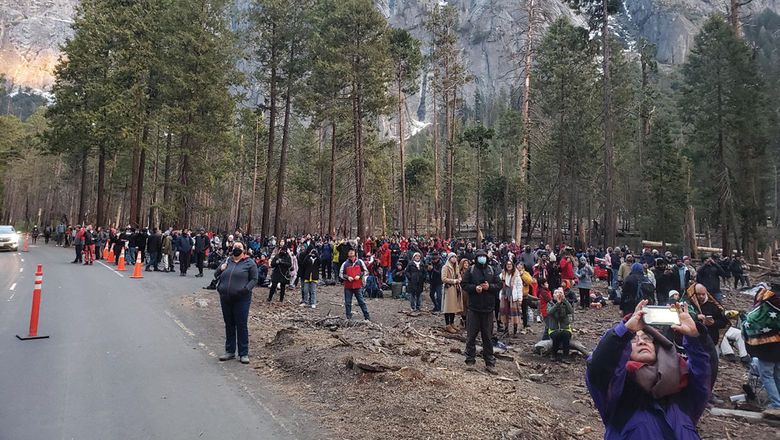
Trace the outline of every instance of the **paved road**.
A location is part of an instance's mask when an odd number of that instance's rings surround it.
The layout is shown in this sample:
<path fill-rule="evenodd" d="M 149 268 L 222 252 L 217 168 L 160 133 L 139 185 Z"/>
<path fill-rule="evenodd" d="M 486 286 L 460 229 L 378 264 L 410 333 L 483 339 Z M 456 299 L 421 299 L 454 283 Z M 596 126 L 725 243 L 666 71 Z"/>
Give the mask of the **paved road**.
<path fill-rule="evenodd" d="M 218 363 L 208 352 L 219 351 L 198 345 L 198 337 L 177 318 L 171 307 L 173 299 L 204 285 L 204 279 L 159 273 L 146 274 L 143 280 L 129 280 L 132 266 L 121 276 L 111 269 L 97 263 L 90 267 L 69 263 L 73 256 L 72 250 L 39 245 L 28 252 L 0 253 L 0 432 L 0 440 L 47 439 L 278 439 L 311 437 L 311 426 L 303 427 L 299 418 L 280 403 L 270 391 L 247 385 L 253 379 L 250 368 L 237 362 Z M 50 339 L 18 341 L 15 334 L 27 334 L 35 269 L 38 263 L 43 264 L 43 295 L 38 333 L 51 335 Z"/>

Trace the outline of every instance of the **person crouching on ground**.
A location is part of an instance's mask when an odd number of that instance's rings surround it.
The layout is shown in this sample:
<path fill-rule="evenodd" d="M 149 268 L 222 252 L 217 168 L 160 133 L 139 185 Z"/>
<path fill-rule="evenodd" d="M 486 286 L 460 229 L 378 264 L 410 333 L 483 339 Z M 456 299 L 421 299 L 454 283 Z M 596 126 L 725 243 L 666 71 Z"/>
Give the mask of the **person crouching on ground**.
<path fill-rule="evenodd" d="M 695 428 L 708 402 L 712 389 L 712 362 L 718 362 L 709 355 L 713 348 L 705 327 L 696 323 L 679 303 L 675 305 L 680 318 L 681 325 L 672 325 L 671 329 L 683 335 L 683 342 L 688 358 L 687 362 L 682 359 L 671 342 L 654 328 L 644 324 L 642 316 L 646 313 L 641 309 L 649 302 L 643 299 L 635 308 L 634 312 L 603 335 L 598 345 L 587 361 L 586 384 L 605 426 L 605 439 L 668 439 L 691 440 L 700 438 Z"/>
<path fill-rule="evenodd" d="M 238 242 L 233 245 L 231 256 L 217 270 L 215 275 L 219 280 L 217 290 L 219 294 L 226 334 L 225 353 L 219 357 L 220 362 L 235 358 L 235 352 L 237 347 L 241 363 L 248 364 L 249 360 L 248 352 L 249 344 L 247 322 L 252 295 L 252 291 L 256 284 L 258 279 L 256 263 L 244 253 L 243 243 Z"/>
<path fill-rule="evenodd" d="M 563 360 L 568 360 L 569 352 L 569 347 L 572 334 L 572 330 L 570 324 L 570 315 L 573 315 L 574 311 L 572 306 L 566 298 L 562 288 L 557 288 L 553 294 L 552 301 L 547 304 L 547 316 L 548 332 L 549 336 L 552 341 L 551 356 L 551 361 L 558 361 L 558 350 L 562 348 L 563 354 Z"/>
<path fill-rule="evenodd" d="M 476 264 L 461 274 L 463 278 L 461 283 L 462 289 L 468 293 L 469 298 L 466 324 L 467 328 L 466 357 L 466 363 L 470 370 L 474 368 L 476 353 L 476 335 L 481 334 L 483 358 L 486 364 L 486 371 L 491 374 L 497 374 L 495 367 L 496 362 L 493 352 L 492 333 L 494 314 L 495 301 L 502 285 L 497 273 L 495 273 L 488 263 L 487 253 L 480 249 L 476 255 Z"/>

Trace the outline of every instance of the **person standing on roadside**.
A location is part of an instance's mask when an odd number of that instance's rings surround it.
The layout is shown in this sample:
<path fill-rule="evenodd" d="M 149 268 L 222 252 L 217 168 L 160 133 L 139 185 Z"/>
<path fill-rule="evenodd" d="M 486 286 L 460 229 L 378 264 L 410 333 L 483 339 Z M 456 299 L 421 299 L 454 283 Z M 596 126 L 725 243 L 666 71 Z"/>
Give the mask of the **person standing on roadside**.
<path fill-rule="evenodd" d="M 249 358 L 248 354 L 249 344 L 248 329 L 247 324 L 253 289 L 257 282 L 257 267 L 254 261 L 245 254 L 243 244 L 238 242 L 233 245 L 231 256 L 217 270 L 215 274 L 218 280 L 217 290 L 219 294 L 226 334 L 225 353 L 219 357 L 220 362 L 235 358 L 236 348 L 242 364 L 249 364 Z"/>
<path fill-rule="evenodd" d="M 162 245 L 161 238 L 157 229 L 158 228 L 152 228 L 151 233 L 147 239 L 146 248 L 148 253 L 146 263 L 145 270 L 149 271 L 151 266 L 155 271 L 159 271 L 158 266 L 159 256 Z"/>
<path fill-rule="evenodd" d="M 179 252 L 180 276 L 184 277 L 190 264 L 190 256 L 193 245 L 189 229 L 185 228 L 177 239 L 176 244 L 176 248 Z"/>
<path fill-rule="evenodd" d="M 83 265 L 92 265 L 95 259 L 95 238 L 93 232 L 92 225 L 88 225 L 84 231 L 83 236 L 84 261 Z"/>
<path fill-rule="evenodd" d="M 473 369 L 475 364 L 477 335 L 481 334 L 483 355 L 486 365 L 486 371 L 491 374 L 497 374 L 495 367 L 496 362 L 493 352 L 492 334 L 495 304 L 497 296 L 501 288 L 501 282 L 497 274 L 493 270 L 488 263 L 487 253 L 482 249 L 476 252 L 476 263 L 463 273 L 461 286 L 468 294 L 468 309 L 466 323 L 467 328 L 466 357 L 465 361 L 469 369 Z"/>
<path fill-rule="evenodd" d="M 84 244 L 84 229 L 78 224 L 74 230 L 73 237 L 73 242 L 75 249 L 76 256 L 72 263 L 82 263 L 83 261 L 82 257 Z"/>
<path fill-rule="evenodd" d="M 201 227 L 199 233 L 195 238 L 194 251 L 196 257 L 196 261 L 198 270 L 196 277 L 203 277 L 203 273 L 204 263 L 206 260 L 206 250 L 209 249 L 210 244 L 210 240 L 206 232 L 205 228 Z"/>
<path fill-rule="evenodd" d="M 356 298 L 366 321 L 370 321 L 370 316 L 362 294 L 363 278 L 367 273 L 367 269 L 363 261 L 358 258 L 354 249 L 349 249 L 346 260 L 342 265 L 339 272 L 340 277 L 344 283 L 344 292 L 346 315 L 347 319 L 352 319 L 352 302 L 353 296 Z"/>

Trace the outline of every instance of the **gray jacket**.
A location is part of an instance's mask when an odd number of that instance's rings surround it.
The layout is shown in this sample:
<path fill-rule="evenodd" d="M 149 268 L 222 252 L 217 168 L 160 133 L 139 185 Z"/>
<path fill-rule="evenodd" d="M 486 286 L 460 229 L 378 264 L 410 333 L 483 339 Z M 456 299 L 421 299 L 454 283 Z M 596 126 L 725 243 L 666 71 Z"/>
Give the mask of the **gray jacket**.
<path fill-rule="evenodd" d="M 578 278 L 577 287 L 585 289 L 592 289 L 592 283 L 591 279 L 594 273 L 592 266 L 587 264 L 581 268 L 577 269 L 575 274 Z"/>
<path fill-rule="evenodd" d="M 223 270 L 221 264 L 218 268 L 214 276 L 218 278 L 218 283 L 217 290 L 221 298 L 231 301 L 239 301 L 251 295 L 252 290 L 256 285 L 258 278 L 257 266 L 253 259 L 246 256 L 237 262 L 234 261 L 232 257 L 227 258 L 225 264 L 228 266 Z"/>

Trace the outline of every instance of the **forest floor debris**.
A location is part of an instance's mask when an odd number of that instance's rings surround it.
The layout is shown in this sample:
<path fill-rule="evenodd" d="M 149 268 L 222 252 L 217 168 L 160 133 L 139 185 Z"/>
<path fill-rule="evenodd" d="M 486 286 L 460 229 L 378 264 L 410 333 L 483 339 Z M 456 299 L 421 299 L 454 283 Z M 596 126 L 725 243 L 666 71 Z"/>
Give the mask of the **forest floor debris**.
<path fill-rule="evenodd" d="M 317 286 L 317 309 L 298 306 L 300 290 L 289 291 L 285 302 L 265 302 L 265 288 L 256 288 L 249 319 L 251 366 L 262 381 L 316 415 L 334 439 L 433 439 L 456 438 L 483 439 L 602 439 L 605 431 L 584 383 L 585 356 L 575 350 L 566 363 L 554 363 L 534 352 L 534 346 L 541 338 L 543 324 L 535 322 L 525 331 L 502 339 L 508 349 L 497 357 L 498 376 L 487 374 L 480 358 L 474 371 L 467 371 L 463 355 L 465 332 L 460 326 L 458 334 L 449 334 L 443 329 L 444 317 L 428 312 L 408 312 L 408 302 L 391 298 L 366 299 L 372 322 L 344 319 L 343 290 L 338 286 Z M 780 430 L 773 426 L 738 417 L 715 417 L 706 412 L 698 425 L 702 439 L 780 439 Z M 573 323 L 575 339 L 589 351 L 594 348 L 603 332 L 619 320 L 618 306 L 609 306 L 599 309 L 576 310 Z M 714 394 L 722 403 L 719 407 L 733 409 L 728 396 L 742 393 L 742 384 L 746 382 L 746 368 L 740 364 L 721 360 Z M 220 307 L 196 307 L 197 300 L 207 300 L 209 304 L 219 304 L 216 291 L 202 290 L 179 301 L 216 332 L 223 332 Z M 727 309 L 749 310 L 752 302 L 750 297 L 728 290 L 724 302 Z M 425 298 L 424 308 L 431 309 L 431 303 Z M 595 290 L 604 291 L 603 282 Z"/>

